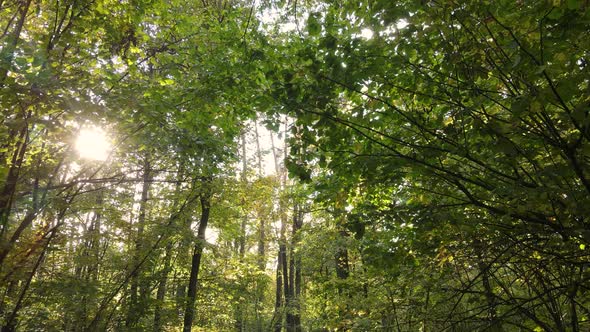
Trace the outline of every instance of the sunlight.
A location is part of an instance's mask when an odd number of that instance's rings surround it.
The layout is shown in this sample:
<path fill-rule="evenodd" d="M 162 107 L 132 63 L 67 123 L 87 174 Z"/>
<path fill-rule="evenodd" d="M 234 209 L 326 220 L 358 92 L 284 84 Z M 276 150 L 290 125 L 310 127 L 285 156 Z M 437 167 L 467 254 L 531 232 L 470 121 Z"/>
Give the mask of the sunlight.
<path fill-rule="evenodd" d="M 396 24 L 396 28 L 399 30 L 406 28 L 409 24 L 409 22 L 408 21 L 404 19 L 400 19 Z"/>
<path fill-rule="evenodd" d="M 105 131 L 100 128 L 94 127 L 89 127 L 81 130 L 76 140 L 75 147 L 81 158 L 92 160 L 104 161 L 108 157 L 111 147 L 111 145 Z"/>
<path fill-rule="evenodd" d="M 373 36 L 373 32 L 372 30 L 367 28 L 363 28 L 361 31 L 361 37 L 367 40 L 371 39 Z"/>

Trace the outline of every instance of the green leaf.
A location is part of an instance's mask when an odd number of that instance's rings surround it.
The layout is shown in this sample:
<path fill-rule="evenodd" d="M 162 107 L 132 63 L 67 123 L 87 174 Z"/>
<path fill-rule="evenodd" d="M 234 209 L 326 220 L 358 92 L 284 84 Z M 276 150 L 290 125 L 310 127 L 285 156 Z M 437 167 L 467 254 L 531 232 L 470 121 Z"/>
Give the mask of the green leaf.
<path fill-rule="evenodd" d="M 514 68 L 518 66 L 521 62 L 522 60 L 522 56 L 520 54 L 516 54 L 516 55 L 513 59 L 512 68 Z"/>
<path fill-rule="evenodd" d="M 318 35 L 321 31 L 321 25 L 318 18 L 319 14 L 317 13 L 313 13 L 309 15 L 307 22 L 307 30 L 309 34 L 309 35 L 314 36 Z"/>
<path fill-rule="evenodd" d="M 511 106 L 511 110 L 512 114 L 516 117 L 519 117 L 525 113 L 528 109 L 529 105 L 529 101 L 527 97 L 521 97 L 523 96 L 515 98 L 512 102 Z"/>
<path fill-rule="evenodd" d="M 574 108 L 571 115 L 573 119 L 577 122 L 581 124 L 584 124 L 586 119 L 588 115 L 587 105 L 581 105 L 579 106 Z"/>
<path fill-rule="evenodd" d="M 160 80 L 159 83 L 162 86 L 167 86 L 172 85 L 176 82 L 174 80 L 170 79 L 162 79 L 164 80 Z"/>
<path fill-rule="evenodd" d="M 580 9 L 581 7 L 585 2 L 586 1 L 578 0 L 567 0 L 567 5 L 568 9 L 575 10 Z"/>

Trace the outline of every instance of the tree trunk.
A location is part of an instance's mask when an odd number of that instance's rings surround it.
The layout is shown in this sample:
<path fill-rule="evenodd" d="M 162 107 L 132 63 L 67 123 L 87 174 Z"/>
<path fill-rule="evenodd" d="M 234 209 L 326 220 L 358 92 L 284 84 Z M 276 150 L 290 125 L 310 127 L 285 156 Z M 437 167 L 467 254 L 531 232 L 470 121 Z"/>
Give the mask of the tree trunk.
<path fill-rule="evenodd" d="M 24 160 L 24 156 L 28 146 L 29 134 L 28 121 L 28 115 L 25 120 L 25 123 L 21 129 L 16 146 L 5 182 L 4 186 L 0 195 L 0 241 L 4 243 L 4 238 L 7 234 L 9 218 L 10 218 L 11 208 L 14 195 L 18 181 L 21 166 Z M 4 244 L 0 248 L 0 271 L 4 259 L 10 250 L 8 246 Z"/>
<path fill-rule="evenodd" d="M 4 87 L 5 82 L 8 72 L 8 68 L 12 62 L 14 55 L 15 49 L 18 44 L 22 30 L 23 29 L 26 17 L 27 17 L 32 0 L 27 0 L 25 1 L 21 1 L 18 11 L 19 11 L 19 19 L 17 23 L 14 31 L 9 42 L 6 46 L 6 51 L 7 63 L 7 67 L 0 67 L 0 88 Z"/>
<path fill-rule="evenodd" d="M 167 283 L 172 253 L 172 242 L 169 242 L 166 247 L 165 251 L 164 266 L 160 276 L 158 286 L 156 298 L 156 303 L 154 311 L 154 324 L 153 328 L 154 332 L 158 332 L 162 331 L 162 318 L 161 320 L 162 304 L 164 303 Z"/>
<path fill-rule="evenodd" d="M 256 141 L 255 139 L 256 147 L 256 155 L 257 159 L 258 173 L 259 177 L 262 177 L 264 174 L 262 166 L 262 153 L 260 145 L 260 138 L 258 130 L 257 122 L 256 118 L 254 122 L 255 135 Z"/>
<path fill-rule="evenodd" d="M 90 221 L 89 227 L 85 232 L 83 245 L 81 249 L 81 259 L 76 268 L 76 278 L 85 284 L 89 285 L 96 281 L 98 277 L 98 267 L 101 261 L 98 252 L 100 249 L 100 230 L 101 216 L 100 209 L 103 203 L 102 193 L 100 193 L 96 203 L 97 208 Z M 85 290 L 78 293 L 80 297 L 80 301 L 74 313 L 74 330 L 79 331 L 83 330 L 87 323 L 89 302 L 93 300 L 93 296 Z"/>
<path fill-rule="evenodd" d="M 343 280 L 349 278 L 349 270 L 348 253 L 347 249 L 343 248 L 339 248 L 336 254 L 335 261 L 336 259 L 336 273 L 338 278 Z M 342 238 L 348 237 L 347 231 L 341 230 L 340 229 L 339 233 Z M 341 287 L 340 286 L 338 290 L 340 294 L 342 291 Z"/>
<path fill-rule="evenodd" d="M 282 259 L 282 255 L 279 254 L 277 259 L 276 280 L 275 303 L 275 311 L 273 316 L 273 320 L 272 320 L 274 324 L 273 328 L 275 332 L 281 332 L 282 328 L 282 286 L 283 288 L 282 281 L 282 266 L 283 264 Z"/>
<path fill-rule="evenodd" d="M 299 204 L 295 203 L 294 207 L 293 218 L 291 243 L 289 255 L 289 279 L 288 294 L 286 294 L 287 320 L 287 331 L 301 332 L 301 329 L 299 297 L 301 289 L 301 273 L 300 258 L 296 252 L 299 241 L 299 231 L 302 225 L 302 215 Z"/>
<path fill-rule="evenodd" d="M 10 303 L 10 299 L 16 298 L 20 282 L 17 278 L 12 280 L 8 281 L 8 285 L 6 285 L 5 291 L 1 294 L 0 303 L 0 319 L 5 322 L 8 317 L 6 317 L 5 313 L 8 314 L 8 308 L 7 308 Z"/>
<path fill-rule="evenodd" d="M 281 221 L 281 236 L 279 240 L 279 251 L 277 256 L 276 279 L 275 302 L 275 309 L 273 319 L 274 324 L 273 328 L 275 332 L 281 332 L 283 321 L 283 267 L 284 263 L 282 254 L 285 250 L 284 245 L 284 231 L 286 222 L 284 216 L 281 202 L 279 200 L 279 213 Z M 275 148 L 274 138 L 271 132 L 271 147 L 273 155 L 275 170 L 277 176 L 280 176 L 281 169 L 279 165 L 278 155 Z"/>
<path fill-rule="evenodd" d="M 31 272 L 25 283 L 17 301 L 10 315 L 6 320 L 5 324 L 2 328 L 2 332 L 15 332 L 16 330 L 18 314 L 22 307 L 23 301 L 28 290 L 31 282 L 37 271 L 42 262 L 45 255 L 48 247 L 50 243 L 56 234 L 57 228 L 54 228 L 51 233 L 47 240 L 45 245 L 42 250 Z"/>
<path fill-rule="evenodd" d="M 154 321 L 153 328 L 154 332 L 158 332 L 162 331 L 163 324 L 161 315 L 167 289 L 168 275 L 170 273 L 173 244 L 169 239 L 165 249 L 164 265 L 159 279 L 154 312 Z M 184 174 L 184 168 L 182 163 L 181 163 L 178 170 L 177 180 L 174 191 L 175 195 L 172 210 L 170 217 L 169 224 L 172 229 L 176 226 L 176 219 L 178 218 L 181 211 L 177 211 L 179 203 L 179 197 L 181 190 L 181 180 Z"/>
<path fill-rule="evenodd" d="M 276 281 L 275 304 L 275 311 L 273 320 L 275 332 L 281 332 L 285 313 L 285 298 L 289 292 L 288 269 L 287 262 L 286 233 L 287 217 L 285 211 L 284 203 L 279 200 L 279 214 L 281 222 L 280 229 L 279 247 L 277 261 Z M 273 136 L 271 133 L 271 147 L 273 155 L 275 169 L 276 173 L 280 180 L 281 190 L 285 190 L 287 181 L 285 169 L 280 166 L 279 155 L 276 150 Z M 287 154 L 286 142 L 283 151 L 283 157 L 286 158 Z M 285 136 L 287 131 L 287 124 L 285 121 Z M 285 137 L 285 143 L 287 138 Z"/>
<path fill-rule="evenodd" d="M 261 271 L 265 270 L 266 264 L 265 248 L 266 240 L 266 221 L 265 217 L 258 213 L 259 225 L 258 253 L 258 266 Z M 258 164 L 258 171 L 259 177 L 262 177 L 264 174 L 262 167 L 262 153 L 260 145 L 260 138 L 258 130 L 257 121 L 254 122 L 257 154 Z"/>
<path fill-rule="evenodd" d="M 300 306 L 301 284 L 302 280 L 301 271 L 301 257 L 299 253 L 293 252 L 294 257 L 295 278 L 294 281 L 295 286 L 294 301 L 293 305 L 294 309 L 294 315 L 293 319 L 294 327 L 296 332 L 301 332 L 302 330 L 301 323 Z M 298 245 L 299 240 L 299 236 L 298 232 L 302 225 L 302 214 L 299 214 L 297 223 L 293 224 L 298 226 L 295 232 L 294 237 L 296 240 L 296 245 Z"/>
<path fill-rule="evenodd" d="M 196 241 L 194 245 L 194 249 L 192 259 L 191 269 L 188 287 L 188 291 L 184 317 L 183 332 L 190 332 L 192 327 L 194 316 L 195 306 L 198 282 L 198 277 L 203 250 L 205 243 L 205 233 L 209 218 L 211 194 L 206 187 L 207 192 L 202 194 L 200 201 L 201 203 L 201 216 Z"/>
<path fill-rule="evenodd" d="M 150 161 L 148 156 L 146 156 L 144 162 L 142 191 L 137 222 L 137 230 L 135 242 L 135 249 L 132 267 L 138 266 L 142 256 L 144 236 L 143 235 L 145 228 L 146 210 L 152 174 Z M 147 287 L 142 279 L 142 269 L 136 269 L 131 278 L 130 285 L 130 296 L 129 305 L 126 322 L 125 324 L 127 328 L 132 328 L 137 324 L 143 315 L 145 310 L 145 298 L 147 295 Z"/>
<path fill-rule="evenodd" d="M 494 332 L 498 331 L 502 331 L 501 324 L 497 317 L 496 305 L 496 300 L 490 280 L 490 274 L 489 270 L 490 266 L 484 261 L 484 245 L 479 239 L 475 239 L 473 243 L 474 249 L 476 252 L 478 268 L 479 268 L 482 280 L 483 288 L 484 286 L 484 292 L 488 306 L 487 311 L 488 316 L 487 319 L 489 323 L 488 329 Z"/>
<path fill-rule="evenodd" d="M 241 200 L 241 204 L 243 208 L 243 214 L 241 219 L 240 230 L 238 245 L 238 254 L 240 263 L 243 263 L 246 250 L 246 230 L 248 218 L 248 213 L 246 207 L 246 197 L 245 199 L 248 183 L 248 178 L 247 174 L 248 170 L 247 154 L 246 143 L 247 145 L 246 136 L 246 132 L 244 131 L 241 136 L 242 143 L 241 146 L 242 169 L 241 178 L 242 185 L 244 192 Z M 243 317 L 243 310 L 241 305 L 238 305 L 235 310 L 235 331 L 243 331 L 244 326 Z"/>
<path fill-rule="evenodd" d="M 243 214 L 240 228 L 239 249 L 239 253 L 240 261 L 242 261 L 245 254 L 246 246 L 246 228 L 248 219 L 246 210 L 244 207 L 244 214 Z M 247 183 L 247 173 L 248 167 L 246 151 L 246 137 L 245 133 L 242 133 L 242 172 L 241 176 L 242 184 L 245 190 Z M 245 198 L 243 197 L 241 203 L 243 207 L 245 204 Z M 244 192 L 244 197 L 246 194 Z"/>

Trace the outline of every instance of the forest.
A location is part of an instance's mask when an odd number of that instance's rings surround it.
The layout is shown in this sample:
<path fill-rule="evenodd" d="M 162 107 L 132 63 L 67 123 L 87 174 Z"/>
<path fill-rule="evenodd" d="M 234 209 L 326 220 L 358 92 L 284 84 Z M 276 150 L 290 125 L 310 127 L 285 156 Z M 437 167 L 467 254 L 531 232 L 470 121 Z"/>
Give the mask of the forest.
<path fill-rule="evenodd" d="M 583 0 L 0 0 L 0 331 L 32 331 L 267 331 L 271 332 L 334 331 L 491 331 L 590 331 L 590 2 Z"/>

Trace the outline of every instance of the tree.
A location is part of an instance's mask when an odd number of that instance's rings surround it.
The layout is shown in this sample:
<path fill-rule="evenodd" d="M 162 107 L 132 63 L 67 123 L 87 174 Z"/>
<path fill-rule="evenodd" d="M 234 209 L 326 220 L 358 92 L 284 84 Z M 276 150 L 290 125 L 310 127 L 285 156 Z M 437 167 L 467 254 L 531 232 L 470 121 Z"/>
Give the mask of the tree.
<path fill-rule="evenodd" d="M 168 200 L 147 200 L 148 192 L 159 194 L 173 191 L 169 183 L 181 183 L 198 177 L 203 168 L 222 168 L 232 163 L 232 148 L 242 123 L 251 113 L 237 101 L 241 87 L 222 88 L 229 80 L 238 79 L 250 71 L 242 64 L 253 61 L 246 56 L 251 39 L 242 34 L 243 22 L 251 18 L 238 6 L 153 2 L 149 4 L 94 2 L 59 2 L 2 2 L 0 20 L 4 28 L 0 40 L 3 46 L 0 67 L 2 112 L 0 162 L 0 220 L 1 324 L 5 330 L 38 328 L 35 321 L 68 330 L 96 330 L 121 327 L 127 315 L 128 327 L 143 328 L 149 324 L 145 317 L 152 309 L 151 290 L 155 284 L 156 257 L 163 251 L 171 254 L 170 244 L 184 228 L 168 229 L 194 207 L 194 186 L 184 185 Z M 78 129 L 88 125 L 99 126 L 111 132 L 116 149 L 105 163 L 86 162 L 77 158 L 72 146 Z M 130 230 L 128 222 L 133 219 L 134 184 L 140 181 L 132 175 L 138 167 L 142 169 L 144 188 L 137 220 L 136 236 L 124 237 Z M 163 278 L 158 280 L 162 291 L 155 295 L 158 300 L 167 297 Z M 179 164 L 194 169 L 191 173 L 180 171 Z M 148 164 L 138 163 L 142 155 L 149 155 Z M 64 314 L 52 315 L 64 308 L 68 309 Z M 175 256 L 182 257 L 182 245 Z M 197 64 L 185 66 L 196 59 L 200 59 Z"/>
<path fill-rule="evenodd" d="M 588 266 L 589 166 L 588 3 L 576 0 L 547 2 L 471 1 L 330 1 L 249 3 L 232 1 L 0 1 L 0 325 L 3 331 L 40 330 L 74 331 L 200 329 L 298 331 L 302 330 L 475 331 L 583 331 L 589 329 Z M 109 155 L 92 160 L 77 151 L 77 136 L 89 129 L 103 130 L 111 146 Z M 269 129 L 276 174 L 267 176 L 262 166 L 266 151 L 262 125 Z M 279 149 L 274 138 L 284 136 L 285 148 Z M 268 262 L 276 263 L 276 271 L 267 270 Z"/>
<path fill-rule="evenodd" d="M 451 313 L 433 326 L 461 326 L 471 329 L 523 326 L 529 329 L 577 329 L 586 322 L 577 313 L 586 310 L 587 298 L 576 291 L 586 282 L 580 267 L 588 257 L 583 250 L 588 242 L 585 222 L 587 211 L 578 205 L 587 195 L 587 128 L 586 57 L 583 37 L 587 12 L 583 3 L 467 3 L 404 2 L 391 5 L 384 2 L 337 4 L 322 4 L 322 12 L 312 6 L 301 10 L 309 13 L 303 38 L 291 39 L 297 58 L 275 71 L 274 80 L 286 82 L 272 90 L 298 124 L 292 128 L 298 136 L 291 171 L 308 182 L 316 167 L 326 168 L 325 175 L 338 179 L 325 183 L 317 176 L 320 200 L 337 201 L 339 191 L 348 193 L 347 201 L 370 201 L 374 192 L 386 198 L 348 216 L 348 229 L 362 237 L 383 218 L 387 220 L 384 226 L 373 228 L 370 233 L 384 233 L 389 228 L 412 224 L 414 236 L 438 241 L 439 257 L 429 257 L 465 270 L 461 277 L 448 275 L 445 289 L 455 289 L 449 304 L 440 298 L 440 307 Z M 430 244 L 404 245 L 415 261 L 429 256 Z M 527 268 L 515 270 L 514 266 L 524 262 L 515 247 L 525 251 Z M 432 307 L 427 291 L 423 301 L 411 305 Z M 580 277 L 566 280 L 560 277 L 562 269 Z M 401 245 L 382 243 L 384 249 L 397 251 Z M 473 249 L 473 258 L 457 261 Z M 372 37 L 362 36 L 362 29 L 370 29 Z M 454 255 L 441 254 L 452 246 Z M 457 233 L 464 235 L 460 241 L 454 239 Z M 368 211 L 381 211 L 381 218 Z"/>

